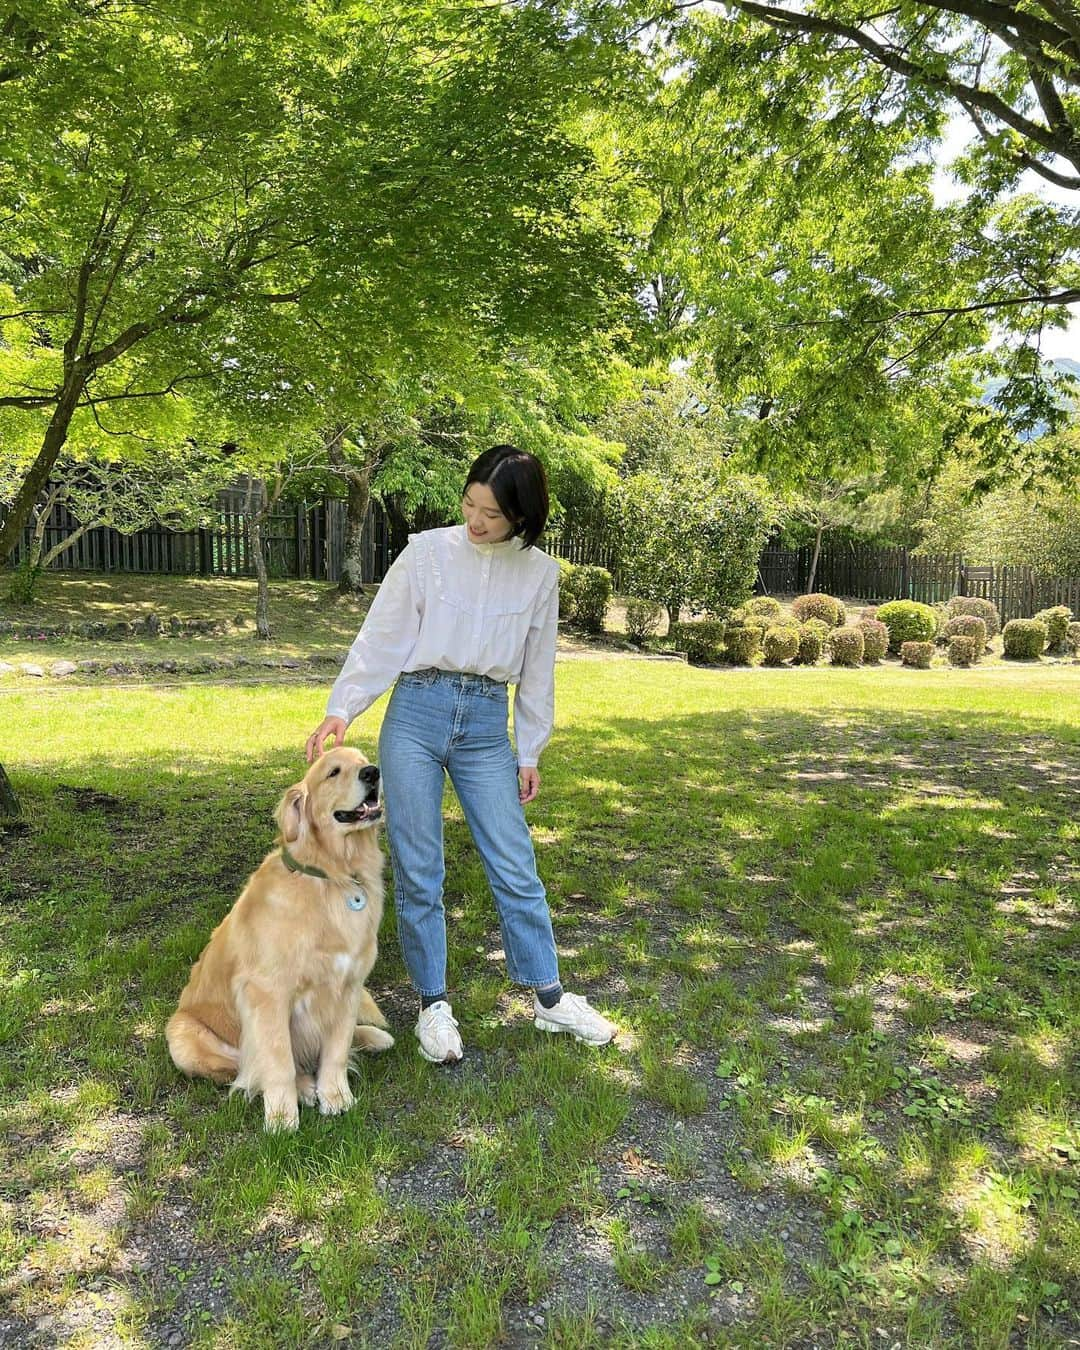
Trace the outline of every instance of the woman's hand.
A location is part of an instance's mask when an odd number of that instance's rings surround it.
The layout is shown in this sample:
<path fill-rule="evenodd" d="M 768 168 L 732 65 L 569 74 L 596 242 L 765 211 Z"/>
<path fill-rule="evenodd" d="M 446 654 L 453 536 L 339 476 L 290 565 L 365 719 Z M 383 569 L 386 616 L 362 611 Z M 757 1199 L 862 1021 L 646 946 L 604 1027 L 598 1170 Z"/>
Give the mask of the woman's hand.
<path fill-rule="evenodd" d="M 538 770 L 535 766 L 521 766 L 519 770 L 519 799 L 522 804 L 532 801 L 538 794 L 540 786 L 540 776 Z"/>
<path fill-rule="evenodd" d="M 325 741 L 331 736 L 335 737 L 335 749 L 342 745 L 347 727 L 345 720 L 339 717 L 327 716 L 307 740 L 305 748 L 306 759 L 309 764 L 323 753 Z"/>

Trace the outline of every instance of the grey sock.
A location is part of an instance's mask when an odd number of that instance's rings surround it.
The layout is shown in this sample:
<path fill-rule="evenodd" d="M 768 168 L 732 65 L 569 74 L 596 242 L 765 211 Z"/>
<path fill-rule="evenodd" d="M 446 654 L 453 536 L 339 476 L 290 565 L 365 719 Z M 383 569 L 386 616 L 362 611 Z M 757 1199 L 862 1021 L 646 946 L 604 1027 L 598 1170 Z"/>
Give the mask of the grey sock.
<path fill-rule="evenodd" d="M 421 995 L 421 1011 L 425 1010 L 436 1002 L 443 1001 L 448 1001 L 448 996 L 446 991 L 431 996 Z"/>
<path fill-rule="evenodd" d="M 536 996 L 540 1003 L 544 1008 L 549 1009 L 559 1002 L 563 994 L 563 988 L 560 982 L 549 988 L 536 990 Z"/>

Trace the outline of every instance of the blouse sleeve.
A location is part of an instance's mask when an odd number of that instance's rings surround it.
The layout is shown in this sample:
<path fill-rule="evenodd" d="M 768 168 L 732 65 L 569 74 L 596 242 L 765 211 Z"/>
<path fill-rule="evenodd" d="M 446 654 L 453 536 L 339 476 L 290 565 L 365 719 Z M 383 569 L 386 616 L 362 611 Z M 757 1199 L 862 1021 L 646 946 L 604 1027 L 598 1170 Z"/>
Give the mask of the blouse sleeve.
<path fill-rule="evenodd" d="M 370 606 L 359 633 L 331 690 L 327 706 L 327 716 L 337 716 L 349 723 L 369 707 L 390 685 L 408 662 L 418 638 L 422 614 L 422 604 L 414 545 L 410 542 L 389 568 Z"/>
<path fill-rule="evenodd" d="M 527 634 L 523 664 L 514 699 L 514 729 L 519 767 L 536 766 L 541 753 L 551 737 L 554 721 L 554 670 L 557 636 L 559 589 L 559 577 L 556 571 L 552 585 L 540 604 Z"/>

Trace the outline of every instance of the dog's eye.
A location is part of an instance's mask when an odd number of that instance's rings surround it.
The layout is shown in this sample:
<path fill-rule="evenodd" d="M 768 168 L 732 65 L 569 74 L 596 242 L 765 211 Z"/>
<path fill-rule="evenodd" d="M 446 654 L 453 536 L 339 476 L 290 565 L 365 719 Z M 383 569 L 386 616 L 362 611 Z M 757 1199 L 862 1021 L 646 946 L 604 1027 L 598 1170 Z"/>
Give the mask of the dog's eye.
<path fill-rule="evenodd" d="M 327 776 L 327 778 L 334 776 L 340 773 L 340 766 L 333 768 Z"/>

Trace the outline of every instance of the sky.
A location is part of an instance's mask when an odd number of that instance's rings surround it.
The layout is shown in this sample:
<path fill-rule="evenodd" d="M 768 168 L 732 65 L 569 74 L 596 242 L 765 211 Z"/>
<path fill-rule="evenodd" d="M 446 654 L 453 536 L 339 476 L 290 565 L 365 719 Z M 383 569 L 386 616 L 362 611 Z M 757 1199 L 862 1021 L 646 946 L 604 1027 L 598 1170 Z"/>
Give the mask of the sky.
<path fill-rule="evenodd" d="M 935 199 L 939 204 L 954 200 L 964 195 L 965 189 L 951 178 L 947 168 L 975 137 L 975 132 L 966 116 L 958 114 L 950 122 L 940 148 L 933 183 Z M 1044 330 L 1041 345 L 1042 353 L 1049 358 L 1067 357 L 1080 361 L 1080 304 L 1067 307 L 1072 317 L 1068 328 L 1059 330 Z M 1078 194 L 1060 189 L 1030 171 L 1022 176 L 1019 183 L 1019 191 L 1034 193 L 1048 200 L 1077 208 L 1080 204 L 1077 199 Z M 1061 169 L 1072 168 L 1062 163 Z"/>

